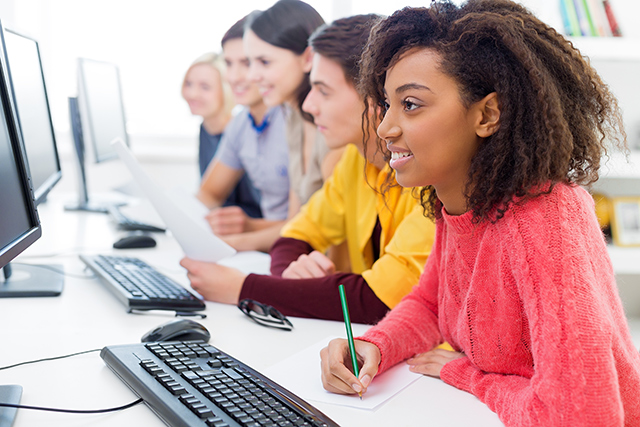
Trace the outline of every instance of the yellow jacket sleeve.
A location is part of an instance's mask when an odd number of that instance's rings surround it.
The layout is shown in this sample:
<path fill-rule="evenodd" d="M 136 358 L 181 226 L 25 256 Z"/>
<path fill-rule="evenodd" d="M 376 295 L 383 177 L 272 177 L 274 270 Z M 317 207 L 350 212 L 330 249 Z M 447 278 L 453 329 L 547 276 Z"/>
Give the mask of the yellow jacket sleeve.
<path fill-rule="evenodd" d="M 417 285 L 434 242 L 435 224 L 423 215 L 423 208 L 416 201 L 416 205 L 398 226 L 390 241 L 386 246 L 382 255 L 370 268 L 362 273 L 363 277 L 381 301 L 391 308 L 398 304 L 402 298 L 412 290 L 413 286 Z"/>
<path fill-rule="evenodd" d="M 349 145 L 331 176 L 293 219 L 286 224 L 281 233 L 283 237 L 293 238 L 307 242 L 316 250 L 324 252 L 332 245 L 347 241 L 352 274 L 361 274 L 378 298 L 389 307 L 393 307 L 417 284 L 433 244 L 435 226 L 432 221 L 424 217 L 422 207 L 409 189 L 396 186 L 385 191 L 376 190 L 384 187 L 385 182 L 392 172 L 388 166 L 382 171 L 367 163 L 354 145 Z M 381 224 L 380 251 L 378 259 L 374 261 L 373 247 L 371 239 L 377 220 Z"/>

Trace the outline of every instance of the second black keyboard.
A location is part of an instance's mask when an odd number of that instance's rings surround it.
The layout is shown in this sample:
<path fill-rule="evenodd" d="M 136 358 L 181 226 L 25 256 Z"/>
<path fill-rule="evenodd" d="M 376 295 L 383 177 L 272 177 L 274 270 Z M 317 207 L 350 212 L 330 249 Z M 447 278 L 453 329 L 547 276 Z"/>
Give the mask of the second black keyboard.
<path fill-rule="evenodd" d="M 80 255 L 80 258 L 123 303 L 131 310 L 150 310 L 197 311 L 204 310 L 206 306 L 203 301 L 176 282 L 161 273 L 138 258 L 119 256 L 91 255 Z"/>
<path fill-rule="evenodd" d="M 340 427 L 320 411 L 302 399 L 240 361 L 207 343 L 193 341 L 138 344 L 105 347 L 100 354 L 104 361 L 168 426 L 251 427 Z"/>
<path fill-rule="evenodd" d="M 116 223 L 118 227 L 123 230 L 132 231 L 162 232 L 167 230 L 164 228 L 149 224 L 133 219 L 127 216 L 121 212 L 118 206 L 112 206 L 114 205 L 108 207 L 109 213 Z"/>

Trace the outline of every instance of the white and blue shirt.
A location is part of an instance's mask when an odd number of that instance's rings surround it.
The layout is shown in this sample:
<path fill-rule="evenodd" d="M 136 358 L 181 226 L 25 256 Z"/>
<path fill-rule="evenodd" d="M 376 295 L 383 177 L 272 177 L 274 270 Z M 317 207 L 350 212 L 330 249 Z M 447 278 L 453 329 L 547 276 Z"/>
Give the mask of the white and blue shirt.
<path fill-rule="evenodd" d="M 260 125 L 256 125 L 247 108 L 243 108 L 226 127 L 215 158 L 231 168 L 244 171 L 254 187 L 259 193 L 260 205 L 264 219 L 275 220 L 282 220 L 287 218 L 288 212 L 289 188 L 290 190 L 288 168 L 289 160 L 288 145 L 286 140 L 284 111 L 282 107 L 278 106 L 268 110 L 263 121 Z"/>

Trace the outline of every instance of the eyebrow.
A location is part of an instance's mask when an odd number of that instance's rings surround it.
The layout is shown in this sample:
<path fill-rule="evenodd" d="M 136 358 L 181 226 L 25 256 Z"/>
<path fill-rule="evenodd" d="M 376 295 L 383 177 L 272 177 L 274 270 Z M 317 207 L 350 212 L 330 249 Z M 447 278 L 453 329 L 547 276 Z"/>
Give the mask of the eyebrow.
<path fill-rule="evenodd" d="M 312 81 L 311 84 L 313 86 L 321 86 L 326 88 L 330 88 L 330 86 L 325 83 L 321 80 L 315 80 L 317 81 Z"/>
<path fill-rule="evenodd" d="M 402 85 L 395 89 L 396 94 L 399 94 L 408 90 L 414 89 L 415 90 L 427 90 L 431 92 L 433 91 L 428 87 L 427 86 L 416 83 L 409 83 Z"/>

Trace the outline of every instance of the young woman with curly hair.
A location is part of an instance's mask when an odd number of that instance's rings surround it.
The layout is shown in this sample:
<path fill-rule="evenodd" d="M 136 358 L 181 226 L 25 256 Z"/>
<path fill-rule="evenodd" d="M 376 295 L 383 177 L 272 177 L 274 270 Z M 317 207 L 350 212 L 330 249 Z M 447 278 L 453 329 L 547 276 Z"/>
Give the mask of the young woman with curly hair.
<path fill-rule="evenodd" d="M 572 44 L 521 6 L 507 0 L 471 0 L 459 8 L 441 1 L 426 9 L 404 8 L 375 26 L 362 59 L 361 86 L 368 99 L 386 108 L 378 131 L 401 186 L 424 186 L 423 207 L 436 221 L 436 239 L 419 284 L 385 318 L 356 341 L 356 350 L 362 365 L 358 379 L 352 373 L 346 340 L 334 340 L 321 352 L 324 388 L 337 393 L 364 392 L 375 375 L 406 359 L 412 371 L 436 377 L 479 398 L 509 426 L 640 425 L 640 355 L 632 341 L 617 289 L 611 262 L 595 215 L 593 200 L 581 186 L 596 181 L 601 158 L 606 154 L 605 135 L 624 150 L 626 144 L 617 103 L 604 84 Z M 433 348 L 446 340 L 456 351 Z"/>

